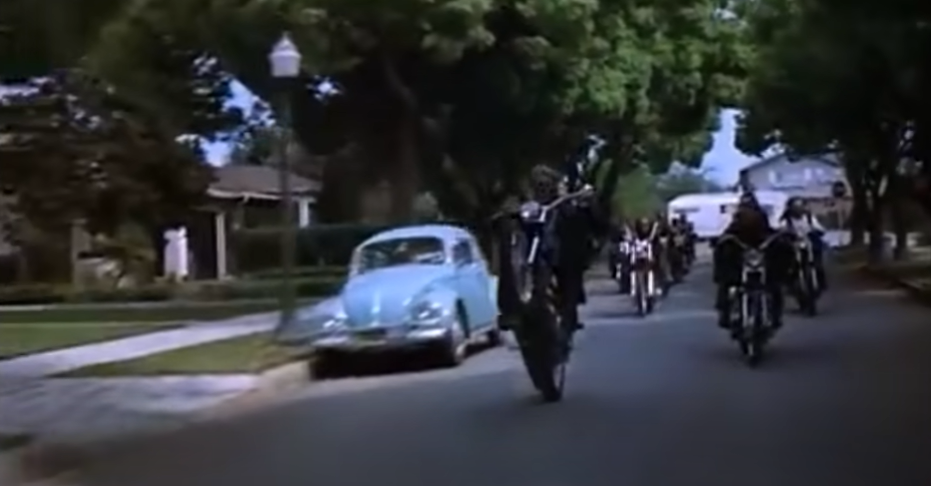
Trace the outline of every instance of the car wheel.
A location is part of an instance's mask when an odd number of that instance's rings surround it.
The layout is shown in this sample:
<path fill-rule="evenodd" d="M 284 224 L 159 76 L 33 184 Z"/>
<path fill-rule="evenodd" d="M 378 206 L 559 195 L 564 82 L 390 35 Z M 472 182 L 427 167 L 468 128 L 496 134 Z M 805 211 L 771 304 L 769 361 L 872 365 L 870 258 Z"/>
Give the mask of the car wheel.
<path fill-rule="evenodd" d="M 487 347 L 496 347 L 501 345 L 503 341 L 502 334 L 500 330 L 496 328 L 493 328 L 485 333 L 485 343 Z"/>
<path fill-rule="evenodd" d="M 339 361 L 336 356 L 326 353 L 320 353 L 310 357 L 310 367 L 311 375 L 313 380 L 323 380 L 336 377 L 339 375 Z"/>
<path fill-rule="evenodd" d="M 455 321 L 450 327 L 450 331 L 439 345 L 440 365 L 444 367 L 457 367 L 465 361 L 467 355 L 468 343 L 468 338 L 466 330 L 466 316 L 463 310 L 459 308 L 456 313 Z"/>

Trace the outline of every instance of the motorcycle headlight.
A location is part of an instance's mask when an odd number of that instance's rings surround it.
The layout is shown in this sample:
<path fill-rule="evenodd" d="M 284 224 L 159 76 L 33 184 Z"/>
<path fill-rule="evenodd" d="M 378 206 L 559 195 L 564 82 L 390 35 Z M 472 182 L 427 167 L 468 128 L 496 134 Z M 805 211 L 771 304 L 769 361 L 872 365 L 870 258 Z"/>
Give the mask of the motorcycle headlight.
<path fill-rule="evenodd" d="M 444 306 L 436 302 L 427 300 L 421 301 L 413 305 L 410 312 L 411 323 L 415 325 L 433 325 L 441 323 L 446 313 Z"/>
<path fill-rule="evenodd" d="M 539 203 L 531 201 L 523 204 L 520 209 L 521 218 L 524 220 L 535 220 L 539 218 L 542 208 Z"/>
<path fill-rule="evenodd" d="M 745 253 L 744 260 L 745 265 L 751 268 L 756 269 L 762 267 L 764 259 L 762 252 L 756 251 L 749 251 Z"/>

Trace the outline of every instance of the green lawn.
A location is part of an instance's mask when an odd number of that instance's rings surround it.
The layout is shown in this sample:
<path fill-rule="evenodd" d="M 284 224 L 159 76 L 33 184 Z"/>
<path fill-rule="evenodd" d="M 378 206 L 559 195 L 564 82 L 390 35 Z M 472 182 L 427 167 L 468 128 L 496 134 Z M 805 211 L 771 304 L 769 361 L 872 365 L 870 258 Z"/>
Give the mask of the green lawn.
<path fill-rule="evenodd" d="M 305 357 L 303 353 L 290 348 L 282 348 L 273 344 L 270 335 L 264 333 L 236 338 L 190 347 L 126 361 L 96 365 L 64 373 L 59 377 L 100 377 L 177 375 L 192 374 L 221 374 L 254 373 Z"/>
<path fill-rule="evenodd" d="M 280 307 L 276 301 L 251 301 L 239 302 L 233 301 L 214 303 L 197 303 L 170 305 L 158 305 L 134 307 L 125 307 L 101 305 L 71 306 L 60 306 L 39 310 L 4 310 L 0 307 L 0 323 L 42 323 L 153 322 L 205 321 L 229 318 L 241 315 L 274 311 Z"/>
<path fill-rule="evenodd" d="M 52 324 L 35 323 L 23 324 L 10 323 L 4 320 L 0 324 L 0 360 L 23 355 L 115 339 L 179 327 L 173 323 L 158 323 L 148 322 L 95 324 L 90 323 Z"/>

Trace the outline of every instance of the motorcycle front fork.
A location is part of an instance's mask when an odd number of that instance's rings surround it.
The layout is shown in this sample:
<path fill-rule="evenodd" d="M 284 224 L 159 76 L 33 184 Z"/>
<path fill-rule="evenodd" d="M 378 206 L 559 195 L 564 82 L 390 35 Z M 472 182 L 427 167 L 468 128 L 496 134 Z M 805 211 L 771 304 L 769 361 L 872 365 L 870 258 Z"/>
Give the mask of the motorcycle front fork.
<path fill-rule="evenodd" d="M 647 292 L 649 296 L 656 296 L 655 288 L 656 290 L 655 276 L 653 271 L 648 271 L 646 280 Z M 637 286 L 637 274 L 640 270 L 632 270 L 629 277 L 630 281 L 630 291 L 631 295 L 635 295 L 636 290 Z"/>

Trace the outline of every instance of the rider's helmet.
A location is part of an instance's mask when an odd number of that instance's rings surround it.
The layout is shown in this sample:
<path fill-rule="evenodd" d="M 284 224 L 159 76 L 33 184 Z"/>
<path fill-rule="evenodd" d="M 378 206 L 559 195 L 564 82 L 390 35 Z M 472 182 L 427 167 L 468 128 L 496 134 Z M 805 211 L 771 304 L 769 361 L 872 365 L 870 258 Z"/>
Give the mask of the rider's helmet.
<path fill-rule="evenodd" d="M 789 210 L 797 214 L 805 213 L 806 209 L 806 205 L 804 199 L 796 196 L 789 199 L 788 206 Z"/>
<path fill-rule="evenodd" d="M 652 221 L 647 217 L 644 216 L 637 219 L 634 224 L 634 230 L 641 236 L 646 236 L 650 230 L 652 225 Z"/>
<path fill-rule="evenodd" d="M 530 176 L 531 191 L 535 200 L 543 202 L 551 201 L 559 196 L 560 188 L 560 184 L 563 178 L 559 172 L 543 164 L 535 166 L 531 171 Z"/>

